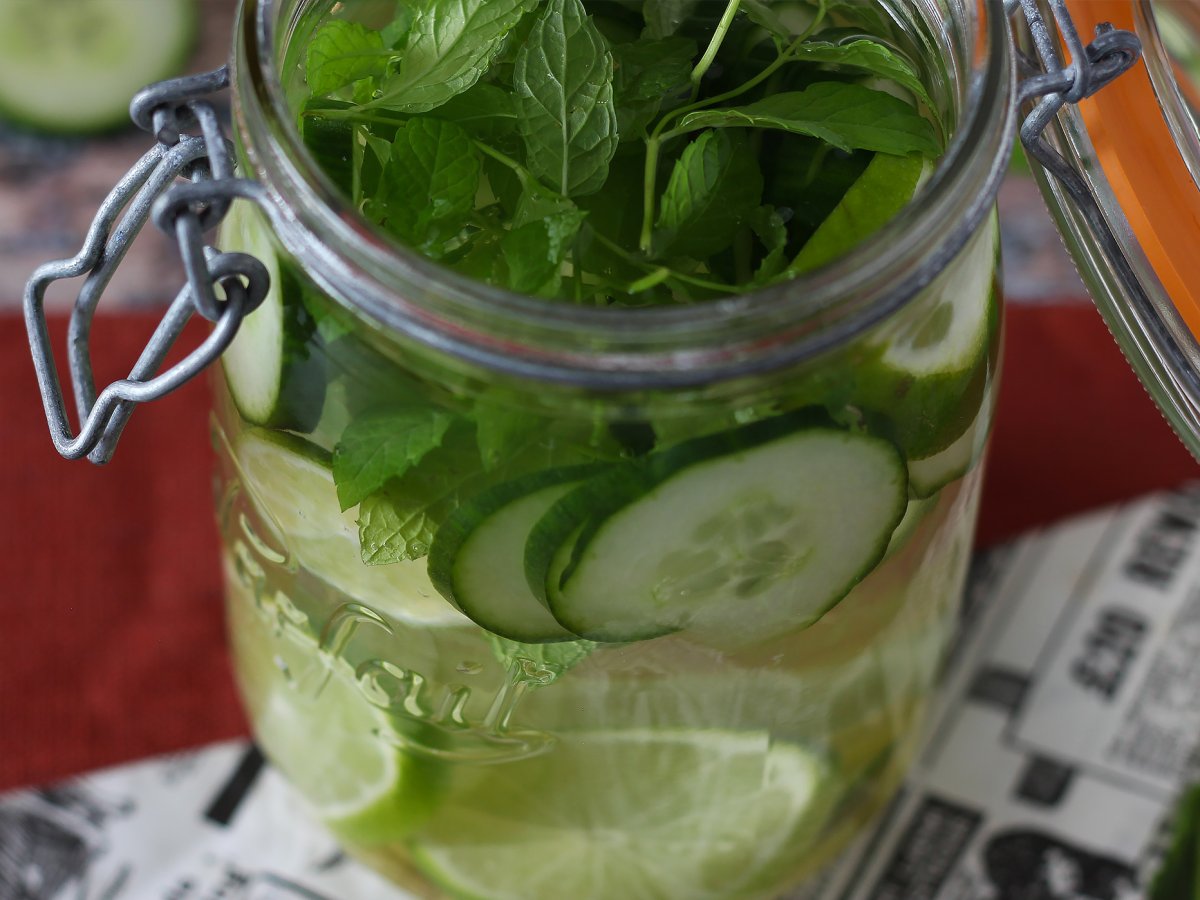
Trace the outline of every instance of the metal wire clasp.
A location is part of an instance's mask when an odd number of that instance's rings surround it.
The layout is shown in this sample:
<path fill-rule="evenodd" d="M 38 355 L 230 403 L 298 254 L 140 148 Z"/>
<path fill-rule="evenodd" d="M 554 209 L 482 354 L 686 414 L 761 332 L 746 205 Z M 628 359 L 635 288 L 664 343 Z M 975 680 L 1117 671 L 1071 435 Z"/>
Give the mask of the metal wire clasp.
<path fill-rule="evenodd" d="M 236 196 L 263 204 L 263 191 L 256 182 L 234 178 L 231 148 L 208 96 L 229 86 L 227 67 L 150 86 L 135 96 L 129 109 L 134 122 L 154 135 L 158 143 L 131 168 L 101 205 L 77 256 L 40 265 L 26 284 L 24 314 L 41 396 L 54 447 L 65 459 L 87 458 L 96 464 L 108 461 L 135 405 L 164 396 L 189 380 L 218 358 L 233 339 L 243 318 L 261 303 L 270 285 L 267 270 L 257 259 L 242 253 L 221 253 L 204 243 L 204 233 L 219 224 Z M 159 227 L 176 238 L 188 280 L 168 309 L 127 378 L 112 383 L 96 394 L 89 347 L 90 329 L 96 306 L 134 239 L 151 216 Z M 68 365 L 80 427 L 73 435 L 47 330 L 44 306 L 47 287 L 55 281 L 84 277 L 68 325 Z M 199 347 L 162 373 L 163 360 L 195 311 L 216 325 Z"/>
<path fill-rule="evenodd" d="M 1018 60 L 1024 77 L 1019 84 L 1018 103 L 1023 104 L 1041 98 L 1022 124 L 1020 134 L 1022 145 L 1048 172 L 1061 181 L 1077 202 L 1085 203 L 1091 200 L 1091 193 L 1073 168 L 1045 137 L 1045 129 L 1065 105 L 1077 103 L 1095 93 L 1135 65 L 1141 57 L 1141 42 L 1134 33 L 1116 29 L 1110 24 L 1099 25 L 1092 43 L 1084 45 L 1066 7 L 1066 0 L 1005 0 L 1005 10 L 1010 17 L 1019 12 L 1023 14 L 1033 41 L 1037 61 L 1018 50 Z M 1064 66 L 1060 62 L 1057 42 L 1041 12 L 1041 3 L 1050 10 L 1062 42 L 1066 47 L 1070 62 Z"/>

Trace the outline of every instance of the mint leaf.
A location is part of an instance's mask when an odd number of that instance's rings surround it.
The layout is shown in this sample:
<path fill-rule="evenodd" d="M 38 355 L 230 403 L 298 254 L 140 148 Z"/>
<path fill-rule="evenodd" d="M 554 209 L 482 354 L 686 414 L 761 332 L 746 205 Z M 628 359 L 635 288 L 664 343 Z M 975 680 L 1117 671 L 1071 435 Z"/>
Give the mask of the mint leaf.
<path fill-rule="evenodd" d="M 893 26 L 886 13 L 874 2 L 863 2 L 863 0 L 812 0 L 813 4 L 823 9 L 841 23 L 858 25 L 872 34 L 887 35 Z"/>
<path fill-rule="evenodd" d="M 412 407 L 379 412 L 355 418 L 345 430 L 333 453 L 333 474 L 341 507 L 345 510 L 357 505 L 391 479 L 403 476 L 441 443 L 454 418 L 451 414 L 428 407 Z"/>
<path fill-rule="evenodd" d="M 504 277 L 502 247 L 502 239 L 508 233 L 500 229 L 479 232 L 469 240 L 464 253 L 448 263 L 457 271 L 464 275 L 496 284 L 504 284 Z"/>
<path fill-rule="evenodd" d="M 556 213 L 528 223 L 512 230 L 503 239 L 502 248 L 509 275 L 509 287 L 516 292 L 554 297 L 561 285 L 561 267 L 573 244 L 586 215 L 578 210 L 570 210 Z"/>
<path fill-rule="evenodd" d="M 502 47 L 504 39 L 525 13 L 537 6 L 537 0 L 425 0 L 417 9 L 393 75 L 381 83 L 379 96 L 365 104 L 365 108 L 383 107 L 414 114 L 432 110 L 473 86 L 487 69 L 494 54 Z"/>
<path fill-rule="evenodd" d="M 773 6 L 771 0 L 742 0 L 741 6 L 742 10 L 751 21 L 768 31 L 775 38 L 782 41 L 789 41 L 793 39 L 797 31 L 784 22 Z M 795 10 L 795 6 L 789 8 Z M 815 11 L 813 17 L 815 21 Z"/>
<path fill-rule="evenodd" d="M 547 217 L 576 212 L 578 208 L 573 201 L 561 195 L 542 189 L 537 184 L 532 184 L 519 196 L 513 212 L 512 224 L 515 229 L 530 223 L 534 223 Z"/>
<path fill-rule="evenodd" d="M 513 406 L 502 403 L 485 393 L 478 398 L 472 409 L 472 417 L 476 424 L 476 435 L 480 456 L 486 470 L 493 471 L 505 463 L 515 454 L 523 450 L 539 432 L 540 419 Z"/>
<path fill-rule="evenodd" d="M 445 435 L 441 447 L 422 458 L 421 462 L 362 501 L 358 518 L 362 560 L 368 565 L 380 565 L 418 559 L 426 555 L 439 526 L 460 504 L 486 484 L 486 476 L 481 470 L 473 428 L 453 428 Z"/>
<path fill-rule="evenodd" d="M 614 96 L 620 140 L 633 140 L 641 137 L 659 112 L 686 100 L 694 58 L 698 52 L 695 42 L 684 37 L 671 37 L 658 40 L 646 40 L 618 45 L 612 48 L 614 63 Z"/>
<path fill-rule="evenodd" d="M 670 37 L 659 40 L 645 40 L 619 45 L 612 49 L 614 60 L 614 88 L 619 101 L 657 101 L 667 94 L 687 87 L 698 47 L 692 39 L 683 37 Z"/>
<path fill-rule="evenodd" d="M 381 34 L 354 22 L 334 19 L 327 22 L 316 32 L 307 48 L 306 71 L 309 86 L 314 95 L 325 96 L 364 78 L 381 77 L 386 73 L 387 63 L 393 54 L 385 48 Z"/>
<path fill-rule="evenodd" d="M 728 246 L 736 232 L 760 203 L 763 186 L 763 178 L 745 135 L 720 131 L 706 131 L 687 147 L 676 164 L 662 199 L 654 243 L 657 254 L 703 258 Z"/>
<path fill-rule="evenodd" d="M 551 683 L 572 667 L 580 662 L 600 645 L 595 642 L 582 639 L 578 640 L 544 644 L 526 644 L 486 632 L 487 637 L 492 646 L 495 657 L 510 672 L 516 665 L 521 669 L 517 674 L 520 680 L 546 684 Z"/>
<path fill-rule="evenodd" d="M 407 40 L 415 18 L 415 11 L 409 4 L 401 3 L 396 6 L 393 19 L 381 29 L 381 37 L 387 47 L 392 48 L 400 48 Z"/>
<path fill-rule="evenodd" d="M 692 15 L 700 0 L 645 0 L 643 7 L 643 16 L 646 23 L 646 36 L 652 39 L 659 39 L 674 35 L 682 24 Z"/>
<path fill-rule="evenodd" d="M 756 209 L 750 217 L 749 223 L 755 234 L 765 247 L 767 252 L 754 275 L 755 282 L 766 282 L 783 272 L 787 265 L 786 246 L 788 235 L 786 223 L 778 210 L 771 206 L 763 206 Z"/>
<path fill-rule="evenodd" d="M 710 128 L 755 128 L 778 129 L 819 138 L 844 151 L 863 149 L 898 155 L 918 152 L 931 157 L 938 155 L 940 147 L 934 126 L 907 103 L 886 93 L 855 84 L 835 82 L 820 82 L 800 91 L 770 95 L 750 105 L 730 109 L 714 108 L 691 113 L 681 120 L 677 132 Z"/>
<path fill-rule="evenodd" d="M 908 90 L 932 111 L 935 107 L 925 87 L 908 61 L 886 46 L 876 41 L 863 39 L 839 44 L 816 41 L 804 42 L 792 50 L 791 56 L 798 61 L 826 63 L 858 69 L 889 80 Z"/>
<path fill-rule="evenodd" d="M 822 266 L 847 253 L 892 219 L 914 194 L 925 165 L 921 156 L 900 157 L 880 153 L 876 155 L 829 216 L 817 229 L 788 268 L 789 274 L 799 274 Z"/>
<path fill-rule="evenodd" d="M 535 176 L 563 195 L 578 196 L 595 192 L 603 186 L 618 143 L 617 125 L 613 94 L 613 59 L 605 40 L 591 20 L 581 0 L 549 0 L 517 56 L 513 77 L 519 125 L 526 146 L 528 167 Z"/>
<path fill-rule="evenodd" d="M 414 118 L 399 130 L 391 150 L 391 157 L 381 175 L 376 196 L 368 200 L 367 211 L 374 220 L 401 239 L 434 256 L 439 254 L 438 244 L 457 233 L 473 210 L 480 181 L 481 164 L 476 150 L 467 132 L 454 123 L 430 118 Z"/>
<path fill-rule="evenodd" d="M 515 132 L 517 127 L 517 115 L 511 93 L 495 84 L 479 82 L 467 91 L 452 98 L 437 109 L 437 118 L 455 122 L 475 138 L 493 143 Z"/>

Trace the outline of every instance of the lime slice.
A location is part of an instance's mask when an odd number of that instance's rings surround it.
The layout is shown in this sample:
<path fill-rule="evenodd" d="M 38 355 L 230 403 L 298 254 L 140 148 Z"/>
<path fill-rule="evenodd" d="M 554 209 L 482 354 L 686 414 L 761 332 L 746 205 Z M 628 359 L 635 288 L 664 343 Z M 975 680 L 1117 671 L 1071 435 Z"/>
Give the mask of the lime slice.
<path fill-rule="evenodd" d="M 549 755 L 465 775 L 440 798 L 437 812 L 422 830 L 413 857 L 426 874 L 455 896 L 507 900 L 576 897 L 660 898 L 685 896 L 691 900 L 729 896 L 792 862 L 821 825 L 831 794 L 822 782 L 831 777 L 825 762 L 795 745 L 772 744 L 765 733 L 635 730 L 570 734 Z"/>
<path fill-rule="evenodd" d="M 471 625 L 470 621 L 441 597 L 431 583 L 424 561 L 409 561 L 383 566 L 369 566 L 362 562 L 355 508 L 344 512 L 339 507 L 328 455 L 320 448 L 291 434 L 250 428 L 237 438 L 234 454 L 249 493 L 301 566 L 340 592 L 397 621 L 418 625 Z"/>
<path fill-rule="evenodd" d="M 254 734 L 265 753 L 303 795 L 321 819 L 343 839 L 368 844 L 401 839 L 427 818 L 434 806 L 439 781 L 435 764 L 402 752 L 389 719 L 366 699 L 355 683 L 351 667 L 339 661 L 330 662 L 319 652 L 316 642 L 292 630 L 283 639 L 294 645 L 288 651 L 292 682 L 281 678 L 257 711 Z M 261 649 L 270 651 L 270 644 L 261 644 Z"/>

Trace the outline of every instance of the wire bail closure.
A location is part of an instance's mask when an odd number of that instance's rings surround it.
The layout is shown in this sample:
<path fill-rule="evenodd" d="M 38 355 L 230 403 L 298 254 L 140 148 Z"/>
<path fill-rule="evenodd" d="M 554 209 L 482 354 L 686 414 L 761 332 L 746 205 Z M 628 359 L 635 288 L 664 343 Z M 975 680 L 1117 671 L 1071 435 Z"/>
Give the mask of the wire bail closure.
<path fill-rule="evenodd" d="M 1050 9 L 1062 41 L 1066 46 L 1070 61 L 1065 67 L 1059 61 L 1058 45 L 1041 11 L 1039 0 L 1006 0 L 1005 9 L 1010 18 L 1019 12 L 1024 15 L 1037 55 L 1037 61 L 1017 49 L 1018 64 L 1024 76 L 1018 87 L 1018 103 L 1022 105 L 1034 100 L 1040 100 L 1020 126 L 1021 144 L 1045 169 L 1062 182 L 1073 198 L 1081 204 L 1094 203 L 1090 192 L 1073 167 L 1045 138 L 1045 129 L 1064 106 L 1077 103 L 1094 94 L 1135 65 L 1141 58 L 1141 41 L 1133 33 L 1105 24 L 1098 27 L 1093 42 L 1084 45 L 1066 7 L 1066 0 L 1040 0 Z"/>
<path fill-rule="evenodd" d="M 204 234 L 221 222 L 234 198 L 243 198 L 264 206 L 265 193 L 258 183 L 233 177 L 232 149 L 208 96 L 230 86 L 227 66 L 214 71 L 155 84 L 136 94 L 129 109 L 134 123 L 156 136 L 157 144 L 134 165 L 102 203 L 77 256 L 40 265 L 27 283 L 23 303 L 27 332 L 51 438 L 57 451 L 66 459 L 85 457 L 97 464 L 108 462 L 135 405 L 163 397 L 193 378 L 220 356 L 232 341 L 243 319 L 264 300 L 271 282 L 263 263 L 243 253 L 222 253 L 205 243 Z M 177 241 L 188 281 L 168 308 L 130 374 L 96 392 L 89 346 L 91 326 L 97 304 L 135 238 L 149 219 Z M 56 281 L 84 277 L 71 314 L 68 332 L 68 366 L 80 428 L 73 434 L 47 329 L 44 305 L 47 288 Z M 201 345 L 169 369 L 160 372 L 167 354 L 196 312 L 216 325 Z"/>

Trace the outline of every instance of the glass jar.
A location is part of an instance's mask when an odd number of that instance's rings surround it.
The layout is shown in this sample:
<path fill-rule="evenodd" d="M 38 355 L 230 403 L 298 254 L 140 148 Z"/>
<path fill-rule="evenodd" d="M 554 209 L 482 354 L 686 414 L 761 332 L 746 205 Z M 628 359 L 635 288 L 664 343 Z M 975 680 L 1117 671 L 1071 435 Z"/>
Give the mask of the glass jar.
<path fill-rule="evenodd" d="M 390 242 L 348 206 L 300 142 L 286 85 L 311 32 L 314 4 L 300 0 L 244 0 L 235 42 L 235 119 L 244 172 L 266 186 L 270 222 L 249 206 L 232 210 L 217 244 L 265 259 L 274 287 L 226 354 L 213 417 L 231 639 L 239 684 L 259 743 L 351 852 L 423 897 L 771 897 L 819 872 L 891 796 L 911 758 L 955 617 L 970 550 L 995 391 L 1002 321 L 993 197 L 1014 137 L 1013 77 L 1006 22 L 993 4 L 881 2 L 891 42 L 918 65 L 952 140 L 918 199 L 849 255 L 809 275 L 749 295 L 677 308 L 591 309 L 515 295 L 462 277 Z M 377 447 L 379 467 L 359 466 L 352 443 Z"/>

